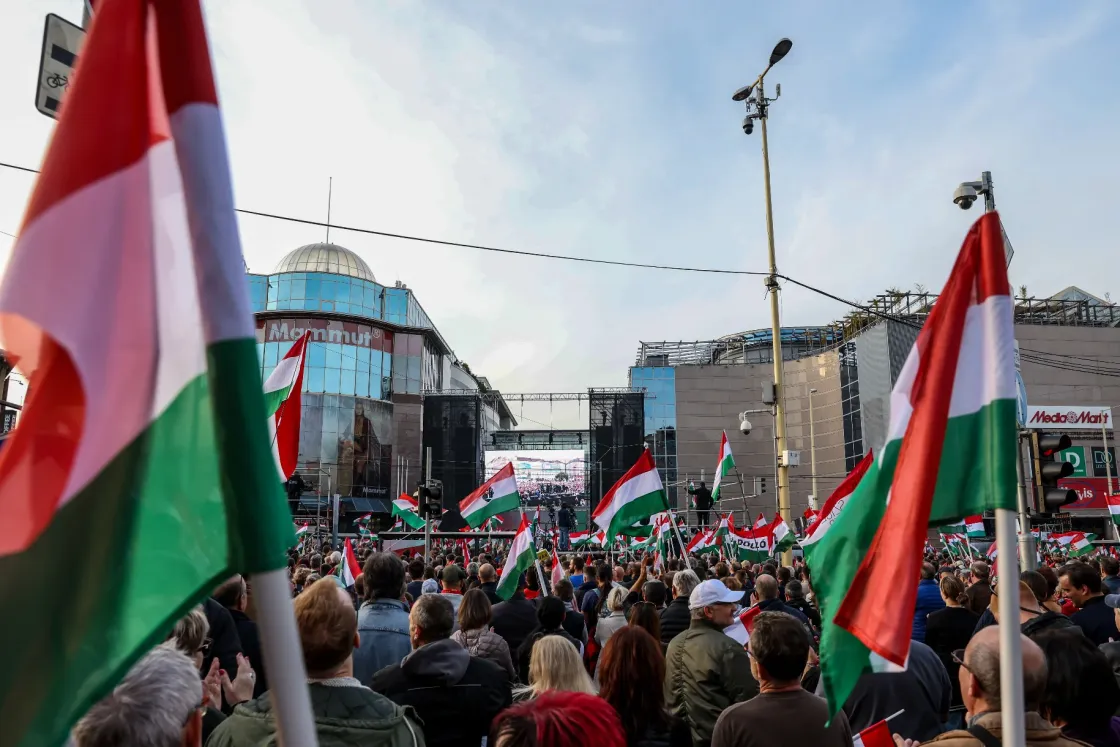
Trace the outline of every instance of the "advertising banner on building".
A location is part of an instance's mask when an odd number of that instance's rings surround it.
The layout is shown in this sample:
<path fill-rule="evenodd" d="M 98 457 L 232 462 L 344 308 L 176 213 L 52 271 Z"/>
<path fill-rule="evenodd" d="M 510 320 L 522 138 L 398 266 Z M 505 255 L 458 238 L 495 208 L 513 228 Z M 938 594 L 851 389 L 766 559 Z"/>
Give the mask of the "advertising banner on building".
<path fill-rule="evenodd" d="M 1099 430 L 1103 427 L 1108 430 L 1112 430 L 1111 408 L 1106 406 L 1055 405 L 1037 406 L 1028 406 L 1026 427 L 1033 429 L 1064 430 Z"/>
<path fill-rule="evenodd" d="M 1107 453 L 1107 463 L 1104 447 L 1100 446 L 1091 447 L 1092 452 L 1093 476 L 1098 477 L 1107 477 L 1110 469 L 1113 477 L 1117 476 L 1114 448 L 1110 446 Z"/>
<path fill-rule="evenodd" d="M 1066 461 L 1072 465 L 1073 471 L 1069 477 L 1088 477 L 1087 462 L 1085 456 L 1085 451 L 1083 446 L 1075 446 L 1059 452 L 1056 458 L 1059 461 Z"/>
<path fill-rule="evenodd" d="M 1107 512 L 1108 508 L 1105 498 L 1106 484 L 1106 478 L 1102 477 L 1098 478 L 1094 477 L 1075 478 L 1069 477 L 1058 481 L 1059 487 L 1074 490 L 1079 495 L 1079 500 L 1072 504 L 1062 507 L 1061 511 L 1078 511 L 1090 509 L 1097 509 Z M 1114 490 L 1118 487 L 1115 475 L 1112 486 Z"/>

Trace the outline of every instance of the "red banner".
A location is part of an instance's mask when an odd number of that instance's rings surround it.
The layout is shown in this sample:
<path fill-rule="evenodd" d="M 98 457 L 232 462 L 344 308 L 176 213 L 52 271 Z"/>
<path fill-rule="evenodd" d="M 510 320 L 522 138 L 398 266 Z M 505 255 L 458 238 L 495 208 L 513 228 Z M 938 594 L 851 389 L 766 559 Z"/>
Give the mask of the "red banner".
<path fill-rule="evenodd" d="M 1058 481 L 1058 486 L 1062 488 L 1071 489 L 1077 492 L 1080 500 L 1072 504 L 1061 507 L 1061 511 L 1073 511 L 1089 509 L 1099 509 L 1107 511 L 1108 507 L 1105 497 L 1107 489 L 1107 478 L 1101 477 L 1078 477 L 1074 478 L 1066 478 Z M 1115 478 L 1112 486 L 1115 490 L 1117 486 Z"/>

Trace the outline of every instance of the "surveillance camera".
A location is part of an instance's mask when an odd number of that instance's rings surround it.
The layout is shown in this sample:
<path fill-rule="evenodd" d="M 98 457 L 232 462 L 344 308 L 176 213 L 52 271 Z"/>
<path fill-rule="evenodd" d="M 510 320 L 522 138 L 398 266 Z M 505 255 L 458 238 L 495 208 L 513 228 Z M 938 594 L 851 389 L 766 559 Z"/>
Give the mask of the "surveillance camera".
<path fill-rule="evenodd" d="M 748 116 L 744 118 L 742 127 L 745 134 L 749 135 L 753 133 L 754 126 L 754 122 L 752 117 Z"/>
<path fill-rule="evenodd" d="M 969 209 L 976 200 L 978 195 L 974 188 L 965 184 L 961 184 L 956 190 L 954 194 L 953 201 L 963 210 Z"/>
<path fill-rule="evenodd" d="M 749 435 L 752 430 L 752 425 L 749 420 L 743 418 L 740 423 L 739 427 L 740 431 L 743 435 Z"/>

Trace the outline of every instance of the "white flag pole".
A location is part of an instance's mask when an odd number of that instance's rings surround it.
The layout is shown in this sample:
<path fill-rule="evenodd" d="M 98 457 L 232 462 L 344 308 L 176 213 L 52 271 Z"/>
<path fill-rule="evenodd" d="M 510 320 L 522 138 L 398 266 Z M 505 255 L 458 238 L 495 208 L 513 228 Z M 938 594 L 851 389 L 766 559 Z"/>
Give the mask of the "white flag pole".
<path fill-rule="evenodd" d="M 1003 624 L 999 625 L 1000 643 L 1000 669 L 1002 734 L 1003 744 L 1012 747 L 1025 747 L 1025 703 L 1023 685 L 1021 634 L 1017 622 L 1019 618 L 1019 560 L 1015 550 L 1001 552 L 998 582 L 999 617 Z M 1016 548 L 1016 511 L 998 508 L 995 512 L 996 524 L 996 545 L 1001 548 Z"/>
<path fill-rule="evenodd" d="M 287 573 L 285 568 L 252 575 L 251 580 L 256 607 L 263 655 L 269 676 L 269 685 L 277 716 L 279 744 L 283 747 L 318 747 L 317 732 L 313 721 L 305 668 L 302 656 Z"/>

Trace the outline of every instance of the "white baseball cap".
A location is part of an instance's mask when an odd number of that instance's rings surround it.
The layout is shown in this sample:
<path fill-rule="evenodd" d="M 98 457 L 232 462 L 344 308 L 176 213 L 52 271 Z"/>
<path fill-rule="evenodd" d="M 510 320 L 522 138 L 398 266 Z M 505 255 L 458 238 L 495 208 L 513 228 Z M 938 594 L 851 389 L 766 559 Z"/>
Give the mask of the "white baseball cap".
<path fill-rule="evenodd" d="M 729 589 L 720 580 L 706 580 L 699 584 L 692 592 L 689 599 L 689 610 L 696 610 L 714 604 L 722 603 L 737 604 L 741 602 L 744 592 Z"/>

